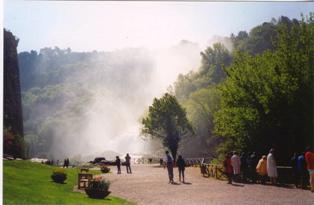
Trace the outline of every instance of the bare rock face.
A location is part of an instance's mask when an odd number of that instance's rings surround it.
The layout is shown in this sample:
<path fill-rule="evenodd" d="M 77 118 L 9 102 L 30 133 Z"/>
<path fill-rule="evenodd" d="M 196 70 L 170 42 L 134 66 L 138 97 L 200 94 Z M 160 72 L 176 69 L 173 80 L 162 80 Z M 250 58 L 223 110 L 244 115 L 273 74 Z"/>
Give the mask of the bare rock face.
<path fill-rule="evenodd" d="M 18 63 L 17 52 L 18 39 L 14 36 L 11 32 L 4 30 L 4 57 L 3 55 L 4 63 L 4 91 L 3 114 L 4 128 L 9 129 L 12 134 L 18 135 L 23 138 L 23 123 L 22 112 L 21 95 L 20 80 Z"/>

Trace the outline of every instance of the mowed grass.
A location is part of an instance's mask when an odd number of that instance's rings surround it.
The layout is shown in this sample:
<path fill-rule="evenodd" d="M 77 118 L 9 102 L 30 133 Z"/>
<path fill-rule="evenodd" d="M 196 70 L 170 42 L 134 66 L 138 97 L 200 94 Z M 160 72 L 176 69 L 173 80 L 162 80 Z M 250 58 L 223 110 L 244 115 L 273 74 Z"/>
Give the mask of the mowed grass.
<path fill-rule="evenodd" d="M 64 184 L 59 184 L 52 181 L 51 176 L 52 172 L 56 167 L 25 161 L 3 161 L 3 203 L 6 205 L 31 205 L 36 204 L 41 205 L 45 204 L 49 205 L 56 204 L 60 205 L 64 204 L 69 205 L 83 205 L 87 204 L 94 205 L 129 205 L 134 204 L 120 198 L 112 196 L 110 196 L 102 200 L 96 199 L 91 199 L 85 194 L 73 192 L 73 188 L 77 183 L 77 179 L 78 169 L 74 168 L 66 169 L 67 179 Z M 94 174 L 101 173 L 96 171 Z"/>

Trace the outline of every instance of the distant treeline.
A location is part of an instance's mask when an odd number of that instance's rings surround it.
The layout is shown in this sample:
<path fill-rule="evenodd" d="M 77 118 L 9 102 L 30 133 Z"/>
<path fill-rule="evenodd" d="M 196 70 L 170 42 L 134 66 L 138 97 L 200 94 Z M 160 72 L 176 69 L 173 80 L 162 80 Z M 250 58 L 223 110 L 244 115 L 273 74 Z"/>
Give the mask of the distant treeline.
<path fill-rule="evenodd" d="M 185 108 L 198 138 L 209 145 L 214 156 L 220 156 L 229 151 L 249 152 L 255 151 L 261 154 L 267 153 L 272 146 L 276 151 L 279 163 L 286 163 L 294 152 L 302 152 L 307 145 L 314 145 L 314 118 L 313 114 L 314 102 L 314 83 L 313 79 L 314 69 L 314 12 L 306 16 L 301 16 L 301 20 L 284 17 L 266 22 L 251 29 L 250 32 L 240 31 L 237 35 L 233 34 L 230 37 L 234 48 L 228 51 L 222 43 L 217 43 L 201 52 L 202 61 L 200 68 L 196 71 L 192 71 L 186 75 L 180 75 L 174 85 L 175 96 Z M 192 149 L 187 141 L 181 149 Z"/>
<path fill-rule="evenodd" d="M 146 51 L 142 49 L 128 49 L 112 52 L 74 52 L 69 49 L 62 49 L 56 48 L 44 48 L 39 51 L 23 52 L 18 54 L 20 70 L 25 131 L 25 139 L 27 143 L 27 156 L 57 157 L 64 157 L 75 150 L 79 150 L 87 146 L 92 139 L 92 133 L 84 133 L 84 128 L 89 126 L 90 115 L 99 114 L 97 110 L 93 110 L 93 103 L 105 96 L 107 100 L 103 102 L 103 106 L 113 106 L 125 101 L 130 107 L 143 106 L 137 101 L 141 101 L 143 90 L 142 88 L 143 82 L 150 81 L 152 69 L 152 61 Z M 103 122 L 104 125 L 109 124 L 113 127 L 117 127 L 116 117 L 117 113 L 107 116 L 108 120 Z M 107 109 L 115 112 L 111 107 Z M 121 126 L 126 122 L 119 122 Z M 83 145 L 78 145 L 80 141 Z M 137 112 L 133 110 L 134 115 Z M 103 133 L 104 136 L 109 133 Z"/>

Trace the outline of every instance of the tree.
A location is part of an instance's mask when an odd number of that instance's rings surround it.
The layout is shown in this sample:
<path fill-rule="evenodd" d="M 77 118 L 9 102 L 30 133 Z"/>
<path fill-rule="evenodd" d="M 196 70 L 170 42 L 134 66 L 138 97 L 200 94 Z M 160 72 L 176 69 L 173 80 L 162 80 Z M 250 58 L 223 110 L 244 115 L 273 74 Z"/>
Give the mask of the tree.
<path fill-rule="evenodd" d="M 214 149 L 212 149 L 217 143 L 217 139 L 213 132 L 213 126 L 214 128 L 213 119 L 214 114 L 219 108 L 219 93 L 215 86 L 210 86 L 207 88 L 203 88 L 191 93 L 190 98 L 182 103 L 187 112 L 187 117 L 191 124 L 195 133 L 195 137 L 190 137 L 182 140 L 181 147 L 185 155 L 189 155 L 195 157 L 214 155 Z"/>
<path fill-rule="evenodd" d="M 306 20 L 294 21 L 290 24 L 283 24 L 279 25 L 278 30 L 279 35 L 275 51 L 268 51 L 261 54 L 254 55 L 242 52 L 234 53 L 234 60 L 232 66 L 226 69 L 228 77 L 226 80 L 219 88 L 222 94 L 221 102 L 221 108 L 215 115 L 215 128 L 216 134 L 223 136 L 225 140 L 222 150 L 253 150 L 262 153 L 266 153 L 271 146 L 277 149 L 277 158 L 280 163 L 287 163 L 292 152 L 299 152 L 303 151 L 306 145 L 313 143 L 313 112 L 314 58 L 314 34 L 313 14 Z"/>
<path fill-rule="evenodd" d="M 232 57 L 230 53 L 224 45 L 220 43 L 216 43 L 211 47 L 207 47 L 204 51 L 200 53 L 201 57 L 201 65 L 198 71 L 194 72 L 193 70 L 185 75 L 180 74 L 177 80 L 174 85 L 175 89 L 175 95 L 180 102 L 187 100 L 192 93 L 200 89 L 205 88 L 209 86 L 218 84 L 225 79 L 226 75 L 223 68 L 229 66 L 232 61 Z"/>
<path fill-rule="evenodd" d="M 149 136 L 156 137 L 162 140 L 163 146 L 168 148 L 174 158 L 176 158 L 179 142 L 182 136 L 193 132 L 192 128 L 186 117 L 186 113 L 184 109 L 179 104 L 174 96 L 167 93 L 160 99 L 155 98 L 153 104 L 149 108 L 148 116 L 143 119 L 142 122 L 143 126 L 142 131 L 143 134 L 148 134 Z"/>
<path fill-rule="evenodd" d="M 20 71 L 18 63 L 17 55 L 17 51 L 18 39 L 10 32 L 4 29 L 4 35 L 3 70 L 3 82 L 4 80 L 3 89 L 3 125 L 5 129 L 3 130 L 4 140 L 4 154 L 11 154 L 15 157 L 23 157 L 23 117 L 21 97 L 20 76 Z M 10 131 L 6 131 L 7 128 Z"/>

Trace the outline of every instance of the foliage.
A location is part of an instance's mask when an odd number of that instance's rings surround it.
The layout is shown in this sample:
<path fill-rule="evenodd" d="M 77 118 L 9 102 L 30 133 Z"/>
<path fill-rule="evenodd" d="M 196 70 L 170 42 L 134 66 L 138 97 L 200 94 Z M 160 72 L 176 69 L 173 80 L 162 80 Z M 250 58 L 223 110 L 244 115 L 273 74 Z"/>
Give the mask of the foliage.
<path fill-rule="evenodd" d="M 215 43 L 212 48 L 210 47 L 206 48 L 201 54 L 201 65 L 198 71 L 196 72 L 191 71 L 191 72 L 185 75 L 180 74 L 174 86 L 175 88 L 175 95 L 178 99 L 181 102 L 188 99 L 191 93 L 200 89 L 208 87 L 210 85 L 215 85 L 221 82 L 226 76 L 224 71 L 224 67 L 229 66 L 232 60 L 230 52 L 220 43 Z"/>
<path fill-rule="evenodd" d="M 93 198 L 102 199 L 110 194 L 109 190 L 110 184 L 110 182 L 106 180 L 101 177 L 98 177 L 89 182 L 89 184 L 85 191 L 90 198 Z"/>
<path fill-rule="evenodd" d="M 188 100 L 184 101 L 182 104 L 187 112 L 187 117 L 191 124 L 195 133 L 195 137 L 191 138 L 187 138 L 183 140 L 181 144 L 182 150 L 185 156 L 206 156 L 214 154 L 213 150 L 207 148 L 212 147 L 217 144 L 217 138 L 212 131 L 214 126 L 213 117 L 214 113 L 219 109 L 220 100 L 219 91 L 213 86 L 210 87 L 199 89 L 191 94 Z"/>
<path fill-rule="evenodd" d="M 271 146 L 278 149 L 278 159 L 285 163 L 294 151 L 302 151 L 306 145 L 313 142 L 313 131 L 312 127 L 313 115 L 313 74 L 314 66 L 313 62 L 314 50 L 314 30 L 312 17 L 310 17 L 307 22 L 303 19 L 302 21 L 294 21 L 290 24 L 281 24 L 277 26 L 278 40 L 277 49 L 272 52 L 268 51 L 254 56 L 243 52 L 235 53 L 233 63 L 227 70 L 228 79 L 219 87 L 222 93 L 221 108 L 215 115 L 215 128 L 216 134 L 223 136 L 226 142 L 220 147 L 220 151 L 234 150 L 254 150 L 265 154 Z"/>
<path fill-rule="evenodd" d="M 149 108 L 149 112 L 147 117 L 143 118 L 142 123 L 143 124 L 142 133 L 150 135 L 150 136 L 159 138 L 162 140 L 164 147 L 166 147 L 170 150 L 173 157 L 176 157 L 178 147 L 181 136 L 193 132 L 192 128 L 186 117 L 186 113 L 184 109 L 179 104 L 174 96 L 167 93 L 160 99 L 155 98 L 152 105 Z"/>
<path fill-rule="evenodd" d="M 104 179 L 100 178 L 96 178 L 91 181 L 90 182 L 87 188 L 86 189 L 98 191 L 108 191 L 110 186 L 110 182 Z"/>
<path fill-rule="evenodd" d="M 291 19 L 282 16 L 277 20 L 273 19 L 253 28 L 248 32 L 242 30 L 236 35 L 231 35 L 233 50 L 232 55 L 220 45 L 215 45 L 201 53 L 202 60 L 200 69 L 178 77 L 175 87 L 176 96 L 187 111 L 187 115 L 198 137 L 196 139 L 204 144 L 208 143 L 208 149 L 215 150 L 221 154 L 227 151 L 256 151 L 261 154 L 267 153 L 270 147 L 275 147 L 277 151 L 276 157 L 280 163 L 286 163 L 292 153 L 302 151 L 306 145 L 314 143 L 313 132 L 314 112 L 313 108 L 314 98 L 314 73 L 314 33 L 313 12 L 306 17 L 302 16 L 301 20 Z M 184 147 L 195 146 L 191 141 L 186 141 Z"/>
<path fill-rule="evenodd" d="M 3 102 L 3 125 L 4 129 L 2 133 L 4 137 L 4 154 L 9 154 L 15 157 L 24 157 L 23 125 L 21 94 L 20 82 L 19 69 L 17 55 L 17 46 L 19 41 L 11 32 L 4 29 L 3 36 Z"/>
<path fill-rule="evenodd" d="M 20 157 L 24 157 L 25 148 L 25 144 L 24 140 L 21 136 L 17 135 L 16 135 L 9 129 L 5 128 L 3 134 L 3 150 L 5 154 L 7 154 L 11 155 L 15 158 Z"/>
<path fill-rule="evenodd" d="M 134 204 L 113 196 L 108 197 L 109 200 L 102 200 L 96 201 L 87 197 L 83 194 L 77 192 L 73 192 L 73 188 L 77 181 L 77 177 L 78 171 L 74 168 L 67 169 L 67 184 L 50 183 L 47 178 L 56 167 L 48 166 L 43 164 L 26 161 L 17 161 L 14 160 L 10 161 L 3 161 L 3 203 L 6 204 L 61 204 L 67 205 L 74 204 L 82 205 L 93 204 L 97 205 L 104 204 L 121 205 Z"/>
<path fill-rule="evenodd" d="M 106 166 L 101 166 L 101 172 L 104 173 L 109 173 L 110 172 L 110 168 Z"/>
<path fill-rule="evenodd" d="M 54 170 L 52 175 L 51 176 L 51 177 L 53 180 L 54 181 L 57 183 L 63 183 L 67 178 L 67 174 L 66 174 L 64 169 L 59 168 L 59 169 Z"/>

